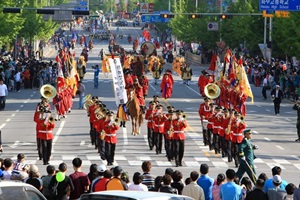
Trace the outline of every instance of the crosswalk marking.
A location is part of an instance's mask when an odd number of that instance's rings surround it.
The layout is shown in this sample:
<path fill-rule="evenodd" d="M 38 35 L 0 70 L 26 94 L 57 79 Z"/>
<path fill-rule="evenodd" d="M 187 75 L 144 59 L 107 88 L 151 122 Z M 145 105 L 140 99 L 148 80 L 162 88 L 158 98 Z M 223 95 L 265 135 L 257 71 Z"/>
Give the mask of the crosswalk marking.
<path fill-rule="evenodd" d="M 209 161 L 209 158 L 205 157 L 198 156 L 194 156 L 194 158 L 197 162 L 198 161 L 202 162 Z"/>
<path fill-rule="evenodd" d="M 287 169 L 280 164 L 278 163 L 265 163 L 271 168 L 272 168 L 276 166 L 278 166 L 282 168 L 283 169 Z"/>
<path fill-rule="evenodd" d="M 76 155 L 62 155 L 62 160 L 72 160 L 76 157 L 78 156 Z"/>
<path fill-rule="evenodd" d="M 216 167 L 223 167 L 221 168 L 225 167 L 228 168 L 229 166 L 224 162 L 217 161 L 213 161 L 212 164 Z"/>
<path fill-rule="evenodd" d="M 151 160 L 150 156 L 141 156 L 139 157 L 135 157 L 138 159 L 143 161 L 147 161 Z"/>
<path fill-rule="evenodd" d="M 199 163 L 195 161 L 184 161 L 185 164 L 189 167 L 199 167 Z"/>
<path fill-rule="evenodd" d="M 274 162 L 282 164 L 292 164 L 290 162 L 284 159 L 272 159 Z"/>
<path fill-rule="evenodd" d="M 156 164 L 159 166 L 164 166 L 165 167 L 172 166 L 172 163 L 168 161 L 156 161 Z"/>
<path fill-rule="evenodd" d="M 129 164 L 133 166 L 141 166 L 142 165 L 142 161 L 128 161 Z"/>

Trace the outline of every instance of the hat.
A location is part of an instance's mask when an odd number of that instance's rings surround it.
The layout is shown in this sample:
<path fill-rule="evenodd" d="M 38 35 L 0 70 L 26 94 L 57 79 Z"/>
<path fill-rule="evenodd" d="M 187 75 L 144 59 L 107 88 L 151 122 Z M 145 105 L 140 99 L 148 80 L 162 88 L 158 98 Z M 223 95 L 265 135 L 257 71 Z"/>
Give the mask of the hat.
<path fill-rule="evenodd" d="M 38 167 L 35 165 L 30 165 L 30 170 L 29 168 L 30 172 L 38 173 Z"/>
<path fill-rule="evenodd" d="M 210 103 L 209 106 L 214 106 L 215 104 L 214 103 Z"/>
<path fill-rule="evenodd" d="M 241 114 L 239 112 L 235 112 L 234 115 L 238 115 L 237 116 Z"/>
<path fill-rule="evenodd" d="M 229 112 L 229 110 L 225 108 L 224 107 L 223 112 L 227 112 L 225 113 Z"/>
<path fill-rule="evenodd" d="M 98 96 L 94 96 L 93 95 L 92 100 L 94 100 L 98 99 Z"/>
<path fill-rule="evenodd" d="M 150 101 L 149 103 L 150 105 L 154 105 L 157 104 L 153 101 Z"/>
<path fill-rule="evenodd" d="M 245 134 L 248 133 L 252 133 L 251 130 L 252 129 L 246 129 L 242 132 Z"/>
<path fill-rule="evenodd" d="M 174 113 L 174 111 L 172 110 L 168 110 L 169 115 L 170 114 Z"/>
<path fill-rule="evenodd" d="M 275 86 L 279 88 L 280 86 L 281 85 L 277 85 Z"/>
<path fill-rule="evenodd" d="M 281 184 L 282 180 L 280 176 L 278 175 L 274 175 L 273 178 L 273 182 L 277 184 Z"/>
<path fill-rule="evenodd" d="M 167 106 L 167 109 L 170 110 L 174 109 L 174 106 Z"/>
<path fill-rule="evenodd" d="M 210 98 L 206 97 L 204 97 L 204 101 L 208 102 L 209 100 L 210 102 Z"/>
<path fill-rule="evenodd" d="M 181 110 L 176 110 L 176 114 L 182 115 L 183 113 L 183 111 Z"/>
<path fill-rule="evenodd" d="M 158 98 L 159 96 L 158 95 L 154 95 L 153 98 Z"/>
<path fill-rule="evenodd" d="M 114 114 L 114 112 L 113 111 L 110 111 L 106 112 L 106 115 L 111 116 L 115 115 Z"/>
<path fill-rule="evenodd" d="M 17 159 L 20 160 L 24 159 L 25 157 L 26 156 L 22 153 L 21 153 L 17 155 Z"/>
<path fill-rule="evenodd" d="M 107 169 L 105 165 L 101 164 L 100 165 L 99 164 L 97 168 L 98 172 L 103 172 Z"/>

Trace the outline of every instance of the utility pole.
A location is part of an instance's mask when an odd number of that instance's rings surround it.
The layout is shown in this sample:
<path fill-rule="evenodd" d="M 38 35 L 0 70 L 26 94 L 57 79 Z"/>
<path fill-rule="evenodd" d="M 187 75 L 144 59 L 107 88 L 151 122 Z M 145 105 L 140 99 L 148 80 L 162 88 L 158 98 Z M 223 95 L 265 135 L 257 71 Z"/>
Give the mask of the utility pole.
<path fill-rule="evenodd" d="M 169 0 L 168 3 L 168 11 L 171 11 L 171 0 Z"/>
<path fill-rule="evenodd" d="M 197 10 L 198 7 L 198 0 L 196 0 L 196 5 L 195 6 Z"/>

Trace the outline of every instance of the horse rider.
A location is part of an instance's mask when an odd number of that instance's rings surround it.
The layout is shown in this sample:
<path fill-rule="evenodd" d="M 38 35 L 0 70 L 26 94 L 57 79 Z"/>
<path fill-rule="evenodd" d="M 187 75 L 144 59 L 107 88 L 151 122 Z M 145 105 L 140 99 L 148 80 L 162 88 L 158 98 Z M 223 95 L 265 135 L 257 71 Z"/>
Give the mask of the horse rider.
<path fill-rule="evenodd" d="M 134 89 L 137 99 L 138 97 L 139 103 L 139 104 L 143 113 L 146 111 L 145 102 L 144 98 L 143 87 L 139 84 L 138 79 L 134 79 L 133 89 Z"/>

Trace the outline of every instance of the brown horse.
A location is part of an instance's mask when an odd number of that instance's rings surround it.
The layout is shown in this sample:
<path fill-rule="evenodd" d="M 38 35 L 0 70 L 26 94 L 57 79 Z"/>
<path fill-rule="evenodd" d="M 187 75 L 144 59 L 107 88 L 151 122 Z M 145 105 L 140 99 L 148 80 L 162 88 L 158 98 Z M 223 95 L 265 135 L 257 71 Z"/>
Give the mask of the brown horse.
<path fill-rule="evenodd" d="M 143 116 L 142 111 L 140 107 L 138 98 L 137 98 L 134 90 L 133 90 L 131 91 L 130 92 L 129 99 L 126 105 L 130 115 L 132 123 L 132 135 L 136 135 L 140 134 L 140 128 L 143 121 Z"/>

